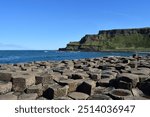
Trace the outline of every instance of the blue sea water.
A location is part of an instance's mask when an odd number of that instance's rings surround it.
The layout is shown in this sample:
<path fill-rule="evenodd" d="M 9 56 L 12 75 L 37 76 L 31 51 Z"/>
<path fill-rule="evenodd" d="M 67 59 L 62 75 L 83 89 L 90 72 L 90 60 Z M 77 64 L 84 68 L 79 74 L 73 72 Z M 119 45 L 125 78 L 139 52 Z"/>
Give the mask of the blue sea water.
<path fill-rule="evenodd" d="M 132 56 L 133 52 L 73 52 L 57 51 L 41 50 L 16 50 L 18 51 L 14 50 L 6 50 L 8 51 L 1 50 L 0 53 L 0 62 L 1 64 L 16 63 L 22 63 L 36 61 L 46 61 L 53 60 L 51 61 L 68 60 L 78 59 L 87 58 L 104 57 L 109 56 Z"/>

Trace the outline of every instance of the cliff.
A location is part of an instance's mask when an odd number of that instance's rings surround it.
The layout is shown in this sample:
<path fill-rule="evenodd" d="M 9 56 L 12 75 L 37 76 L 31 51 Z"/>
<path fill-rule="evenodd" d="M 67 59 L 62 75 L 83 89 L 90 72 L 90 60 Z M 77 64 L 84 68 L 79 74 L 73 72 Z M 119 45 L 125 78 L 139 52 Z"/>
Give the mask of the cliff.
<path fill-rule="evenodd" d="M 67 46 L 66 48 L 61 48 L 58 50 L 71 51 L 108 51 L 106 50 L 113 51 L 127 51 L 136 50 L 149 51 L 150 49 L 150 28 L 138 28 L 134 29 L 123 29 L 105 30 L 99 31 L 99 33 L 94 35 L 86 35 L 78 42 L 70 42 Z"/>

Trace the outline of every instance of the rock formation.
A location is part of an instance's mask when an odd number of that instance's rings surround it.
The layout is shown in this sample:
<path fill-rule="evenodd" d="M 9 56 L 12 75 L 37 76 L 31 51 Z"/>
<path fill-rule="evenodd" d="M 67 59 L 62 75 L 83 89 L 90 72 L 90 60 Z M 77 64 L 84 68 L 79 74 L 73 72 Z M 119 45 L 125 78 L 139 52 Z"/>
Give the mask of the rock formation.
<path fill-rule="evenodd" d="M 94 35 L 86 35 L 78 42 L 70 42 L 67 46 L 66 48 L 61 48 L 58 50 L 65 51 L 112 51 L 131 51 L 136 50 L 145 51 L 149 51 L 150 49 L 150 28 L 138 28 L 136 29 L 123 29 L 105 30 L 99 31 L 99 33 Z"/>
<path fill-rule="evenodd" d="M 81 59 L 77 60 L 54 61 L 36 62 L 25 63 L 11 64 L 0 64 L 0 100 L 53 100 L 110 100 L 114 99 L 115 100 L 127 100 L 150 99 L 150 57 L 141 57 L 137 58 L 129 57 L 104 57 L 102 58 Z"/>

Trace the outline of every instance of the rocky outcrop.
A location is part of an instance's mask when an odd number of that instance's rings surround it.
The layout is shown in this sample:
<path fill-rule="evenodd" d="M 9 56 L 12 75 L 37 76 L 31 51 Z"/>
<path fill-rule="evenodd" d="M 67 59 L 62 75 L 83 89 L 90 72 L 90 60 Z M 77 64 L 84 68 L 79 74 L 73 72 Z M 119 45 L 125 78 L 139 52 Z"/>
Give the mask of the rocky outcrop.
<path fill-rule="evenodd" d="M 17 64 L 6 64 L 0 65 L 0 100 L 37 100 L 95 100 L 124 100 L 129 99 L 133 100 L 138 99 L 149 99 L 150 93 L 150 58 L 146 57 L 132 58 L 134 57 L 104 57 L 102 58 L 81 59 L 77 60 L 55 61 L 36 62 Z"/>
<path fill-rule="evenodd" d="M 150 28 L 138 28 L 136 29 L 123 29 L 105 30 L 99 31 L 99 33 L 94 35 L 86 35 L 78 42 L 70 42 L 67 46 L 66 48 L 61 48 L 58 50 L 65 51 L 105 51 L 111 50 L 116 51 L 124 51 L 139 50 L 143 51 L 144 50 L 150 50 Z"/>

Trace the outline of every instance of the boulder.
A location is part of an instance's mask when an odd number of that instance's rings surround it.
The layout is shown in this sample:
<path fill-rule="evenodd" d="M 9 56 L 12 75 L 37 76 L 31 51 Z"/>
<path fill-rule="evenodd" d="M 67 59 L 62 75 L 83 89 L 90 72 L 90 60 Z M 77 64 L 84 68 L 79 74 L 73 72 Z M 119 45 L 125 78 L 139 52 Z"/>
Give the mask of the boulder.
<path fill-rule="evenodd" d="M 76 91 L 78 92 L 82 92 L 87 94 L 90 95 L 94 92 L 92 92 L 93 88 L 97 87 L 96 86 L 96 82 L 92 80 L 87 80 L 85 81 L 81 84 L 78 86 Z"/>
<path fill-rule="evenodd" d="M 16 91 L 23 91 L 30 86 L 35 84 L 35 75 L 31 74 L 16 74 L 18 75 L 14 75 L 12 80 L 13 84 L 13 90 Z"/>
<path fill-rule="evenodd" d="M 43 96 L 48 99 L 52 99 L 65 96 L 69 93 L 68 92 L 69 86 L 65 85 L 67 86 L 61 86 L 57 84 L 52 84 L 54 85 L 51 85 L 44 91 Z"/>
<path fill-rule="evenodd" d="M 118 82 L 119 81 L 123 81 L 126 82 L 130 84 L 131 83 L 133 88 L 136 87 L 136 86 L 139 81 L 139 76 L 134 74 L 128 73 L 123 73 L 121 74 L 117 77 Z"/>
<path fill-rule="evenodd" d="M 109 92 L 109 96 L 113 99 L 118 100 L 124 100 L 129 97 L 132 97 L 132 95 L 130 91 L 129 90 L 121 89 L 115 89 Z"/>
<path fill-rule="evenodd" d="M 81 73 L 80 72 L 76 73 L 73 73 L 71 79 L 76 79 L 74 80 L 79 79 L 84 79 L 88 77 L 89 77 L 89 75 L 85 73 Z"/>
<path fill-rule="evenodd" d="M 94 94 L 96 95 L 92 95 L 92 96 L 87 99 L 89 100 L 112 100 L 112 98 L 107 95 L 101 94 Z"/>
<path fill-rule="evenodd" d="M 7 71 L 8 70 L 3 70 L 1 71 L 0 72 L 0 81 L 3 81 L 10 82 L 12 78 L 12 73 Z"/>
<path fill-rule="evenodd" d="M 18 97 L 18 100 L 33 100 L 37 99 L 38 96 L 37 93 L 25 94 L 26 93 L 23 94 Z"/>
<path fill-rule="evenodd" d="M 38 96 L 40 96 L 44 93 L 43 92 L 42 84 L 37 84 L 39 85 L 33 85 L 28 88 L 27 88 L 26 92 L 27 94 L 32 93 L 37 93 Z"/>
<path fill-rule="evenodd" d="M 68 96 L 73 99 L 76 100 L 84 100 L 88 99 L 89 95 L 81 92 L 71 92 L 73 93 L 69 93 Z"/>
<path fill-rule="evenodd" d="M 36 85 L 39 84 L 43 84 L 41 85 L 48 84 L 52 84 L 53 82 L 52 76 L 47 74 L 42 74 L 40 75 L 36 75 L 35 78 L 35 83 Z"/>
<path fill-rule="evenodd" d="M 77 80 L 69 79 L 65 79 L 67 80 L 60 80 L 59 84 L 64 86 L 67 85 L 69 86 L 68 92 L 71 92 L 76 91 L 78 85 L 82 83 L 81 82 Z"/>
<path fill-rule="evenodd" d="M 17 96 L 12 94 L 7 94 L 3 95 L 0 95 L 0 100 L 17 100 Z"/>
<path fill-rule="evenodd" d="M 146 95 L 150 96 L 150 79 L 149 79 L 147 80 L 146 80 L 142 82 L 141 81 L 138 85 L 138 88 Z"/>
<path fill-rule="evenodd" d="M 12 87 L 12 83 L 10 82 L 6 82 L 0 81 L 0 94 L 4 94 L 11 91 Z"/>

